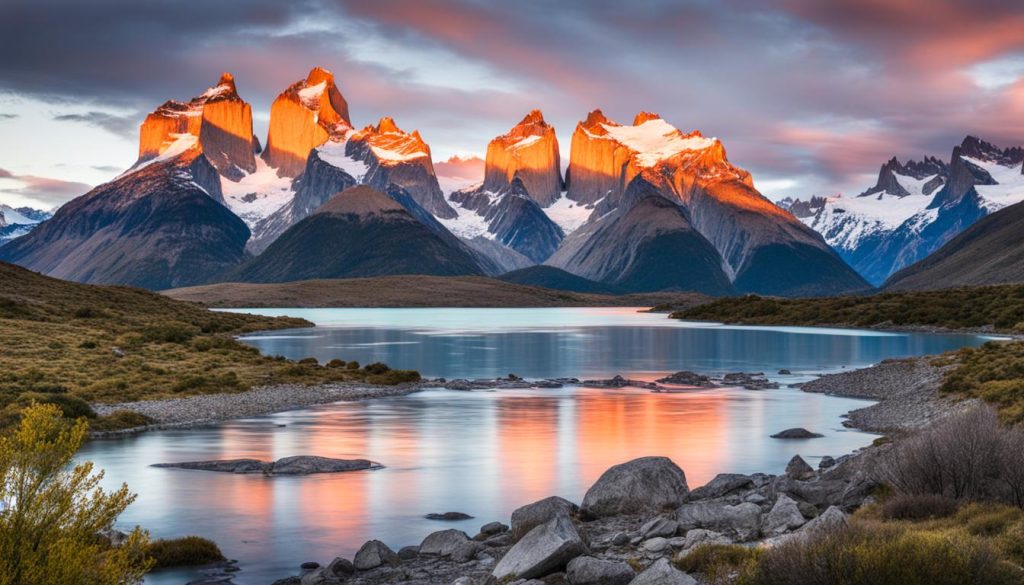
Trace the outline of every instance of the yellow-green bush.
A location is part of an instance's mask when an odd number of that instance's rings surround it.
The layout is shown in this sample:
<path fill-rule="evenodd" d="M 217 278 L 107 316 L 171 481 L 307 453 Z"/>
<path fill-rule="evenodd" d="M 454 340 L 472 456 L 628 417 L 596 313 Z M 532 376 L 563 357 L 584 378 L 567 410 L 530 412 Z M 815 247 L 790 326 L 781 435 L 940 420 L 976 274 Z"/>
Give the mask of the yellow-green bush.
<path fill-rule="evenodd" d="M 174 539 L 161 539 L 151 542 L 147 550 L 147 555 L 153 559 L 157 568 L 203 565 L 226 560 L 219 547 L 212 541 L 198 536 L 187 536 Z"/>

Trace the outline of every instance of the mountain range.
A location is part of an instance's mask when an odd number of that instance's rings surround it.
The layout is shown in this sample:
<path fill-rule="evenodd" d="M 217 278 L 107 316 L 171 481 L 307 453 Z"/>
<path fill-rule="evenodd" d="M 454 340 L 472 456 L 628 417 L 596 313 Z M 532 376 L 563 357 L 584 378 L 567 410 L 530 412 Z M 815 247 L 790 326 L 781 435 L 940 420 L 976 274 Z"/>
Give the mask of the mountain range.
<path fill-rule="evenodd" d="M 393 274 L 515 274 L 518 283 L 536 279 L 595 289 L 631 292 L 689 290 L 715 294 L 753 293 L 797 296 L 869 291 L 871 286 L 834 251 L 810 218 L 829 206 L 828 201 L 791 202 L 787 211 L 756 191 L 751 174 L 729 162 L 721 140 L 679 130 L 654 113 L 640 112 L 629 126 L 617 123 L 595 109 L 576 125 L 564 178 L 556 131 L 536 109 L 488 144 L 485 159 L 452 159 L 435 165 L 428 143 L 418 130 L 405 131 L 389 116 L 358 130 L 332 73 L 316 67 L 273 100 L 265 149 L 252 132 L 252 107 L 240 97 L 230 73 L 190 101 L 165 101 L 140 126 L 139 160 L 120 176 L 65 205 L 31 232 L 0 247 L 0 258 L 51 275 L 84 282 L 129 284 L 157 289 L 231 280 L 262 282 Z M 929 160 L 912 166 L 893 162 L 874 197 L 907 199 L 919 191 L 940 192 L 950 207 L 963 200 L 956 167 Z M 1000 151 L 1002 159 L 971 158 L 969 191 L 984 192 L 975 166 L 1013 161 L 1016 153 Z M 921 177 L 909 188 L 902 176 Z"/>
<path fill-rule="evenodd" d="M 15 208 L 8 205 L 0 204 L 0 246 L 7 241 L 27 234 L 39 224 L 52 216 L 51 212 L 35 209 L 27 206 Z"/>
<path fill-rule="evenodd" d="M 932 157 L 902 163 L 894 157 L 882 165 L 875 185 L 854 197 L 813 197 L 807 200 L 783 200 L 780 204 L 822 235 L 831 246 L 855 269 L 872 284 L 880 287 L 894 274 L 928 257 L 973 224 L 989 214 L 1024 200 L 1024 147 L 1000 148 L 976 137 L 969 136 L 953 149 L 948 162 Z"/>

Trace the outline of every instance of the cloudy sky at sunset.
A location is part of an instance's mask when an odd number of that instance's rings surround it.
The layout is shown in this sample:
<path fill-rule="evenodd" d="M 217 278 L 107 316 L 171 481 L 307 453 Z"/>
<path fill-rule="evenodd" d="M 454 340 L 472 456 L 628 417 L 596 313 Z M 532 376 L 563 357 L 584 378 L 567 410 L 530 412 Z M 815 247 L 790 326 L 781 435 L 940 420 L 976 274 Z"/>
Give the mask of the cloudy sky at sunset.
<path fill-rule="evenodd" d="M 333 70 L 358 127 L 390 114 L 407 131 L 418 127 L 439 161 L 455 154 L 483 154 L 487 142 L 537 106 L 557 129 L 565 158 L 574 124 L 595 107 L 625 124 L 640 110 L 655 111 L 683 130 L 697 129 L 723 140 L 732 162 L 751 171 L 759 188 L 770 197 L 858 192 L 873 182 L 878 166 L 889 157 L 947 156 L 965 134 L 975 134 L 1002 146 L 1024 144 L 1024 2 L 1013 0 L 803 0 L 520 2 L 381 0 L 370 2 L 319 0 L 221 0 L 203 3 L 124 0 L 4 0 L 0 5 L 0 202 L 54 206 L 112 177 L 135 161 L 138 126 L 145 114 L 167 99 L 187 99 L 215 83 L 221 71 L 232 71 L 242 97 L 253 104 L 257 132 L 264 141 L 270 101 L 315 64 Z"/>

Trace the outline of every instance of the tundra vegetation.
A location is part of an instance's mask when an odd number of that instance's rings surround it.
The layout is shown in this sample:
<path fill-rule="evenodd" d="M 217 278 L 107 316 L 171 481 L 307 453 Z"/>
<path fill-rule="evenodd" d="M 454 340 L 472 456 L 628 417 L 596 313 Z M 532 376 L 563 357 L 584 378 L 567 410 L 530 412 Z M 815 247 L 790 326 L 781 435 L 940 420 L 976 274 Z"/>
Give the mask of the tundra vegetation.
<path fill-rule="evenodd" d="M 299 361 L 265 356 L 234 338 L 252 331 L 312 326 L 308 321 L 209 311 L 200 306 L 134 288 L 86 285 L 48 278 L 14 266 L 0 263 L 0 364 L 0 429 L 12 427 L 29 403 L 55 404 L 68 419 L 86 418 L 94 430 L 111 430 L 138 426 L 147 422 L 142 415 L 122 411 L 98 418 L 89 403 L 111 403 L 212 393 L 238 392 L 262 385 L 346 382 L 393 384 L 418 380 L 419 374 L 375 365 L 372 369 L 328 367 L 311 358 Z"/>

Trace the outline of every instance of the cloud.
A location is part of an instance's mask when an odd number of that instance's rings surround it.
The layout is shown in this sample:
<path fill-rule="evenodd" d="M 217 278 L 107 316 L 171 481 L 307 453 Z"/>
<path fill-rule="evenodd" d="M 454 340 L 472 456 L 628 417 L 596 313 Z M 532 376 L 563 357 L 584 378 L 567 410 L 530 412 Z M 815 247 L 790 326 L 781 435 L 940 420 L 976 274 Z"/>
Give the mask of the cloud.
<path fill-rule="evenodd" d="M 0 120 L 9 120 L 17 118 L 18 116 L 17 114 L 7 113 L 0 113 Z"/>
<path fill-rule="evenodd" d="M 55 116 L 53 120 L 60 121 L 84 123 L 104 129 L 116 135 L 134 140 L 138 134 L 138 115 L 120 116 L 103 112 L 91 111 L 81 114 L 64 114 Z"/>
<path fill-rule="evenodd" d="M 71 199 L 89 191 L 93 186 L 82 183 L 32 175 L 16 175 L 4 169 L 0 169 L 0 197 L 11 202 L 15 205 L 27 205 L 47 209 L 58 206 Z"/>

